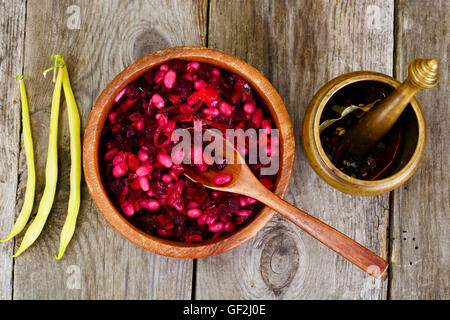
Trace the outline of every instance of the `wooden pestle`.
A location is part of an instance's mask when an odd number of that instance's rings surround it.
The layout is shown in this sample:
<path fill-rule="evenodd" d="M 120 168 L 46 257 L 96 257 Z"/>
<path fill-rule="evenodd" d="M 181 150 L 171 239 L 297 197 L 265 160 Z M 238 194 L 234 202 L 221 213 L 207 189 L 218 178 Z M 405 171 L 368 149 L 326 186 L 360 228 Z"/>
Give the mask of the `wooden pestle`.
<path fill-rule="evenodd" d="M 404 82 L 387 97 L 378 103 L 362 117 L 356 125 L 350 128 L 343 138 L 343 142 L 348 144 L 348 149 L 354 156 L 363 156 L 367 154 L 373 146 L 385 136 L 393 126 L 417 91 L 435 86 L 438 82 L 439 78 L 438 71 L 438 63 L 436 59 L 415 59 L 410 64 L 408 70 L 408 76 Z"/>

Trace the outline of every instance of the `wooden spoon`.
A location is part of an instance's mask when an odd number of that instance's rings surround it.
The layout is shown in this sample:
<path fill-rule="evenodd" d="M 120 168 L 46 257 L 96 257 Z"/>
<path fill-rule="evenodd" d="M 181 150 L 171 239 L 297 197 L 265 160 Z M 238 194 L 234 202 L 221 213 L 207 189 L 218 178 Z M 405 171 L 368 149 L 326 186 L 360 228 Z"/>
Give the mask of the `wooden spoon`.
<path fill-rule="evenodd" d="M 268 189 L 256 178 L 239 153 L 229 141 L 225 140 L 220 134 L 207 130 L 217 139 L 222 139 L 224 147 L 222 151 L 222 156 L 228 160 L 228 164 L 223 170 L 219 171 L 212 168 L 205 172 L 200 171 L 196 166 L 190 167 L 186 165 L 184 173 L 186 177 L 195 182 L 200 183 L 209 188 L 216 190 L 241 194 L 255 199 L 263 203 L 279 213 L 318 240 L 375 278 L 382 279 L 386 273 L 388 267 L 388 263 L 374 253 L 335 229 L 314 217 L 288 203 L 273 193 Z M 215 184 L 214 179 L 217 175 L 223 173 L 228 173 L 232 175 L 232 179 L 229 183 L 222 185 Z"/>

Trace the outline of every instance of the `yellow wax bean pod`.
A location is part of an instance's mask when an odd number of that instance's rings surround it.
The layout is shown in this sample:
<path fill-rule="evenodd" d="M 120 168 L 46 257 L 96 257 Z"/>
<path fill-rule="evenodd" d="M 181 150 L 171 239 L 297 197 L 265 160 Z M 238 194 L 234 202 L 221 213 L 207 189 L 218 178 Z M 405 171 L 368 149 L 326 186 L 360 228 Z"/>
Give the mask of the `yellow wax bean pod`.
<path fill-rule="evenodd" d="M 27 223 L 32 212 L 35 194 L 35 184 L 36 178 L 35 173 L 34 152 L 30 121 L 28 102 L 24 80 L 25 75 L 23 76 L 17 76 L 16 78 L 19 82 L 22 110 L 22 122 L 23 138 L 26 157 L 27 169 L 27 181 L 23 205 L 19 215 L 7 238 L 0 240 L 1 241 L 7 241 L 19 234 L 23 230 Z"/>
<path fill-rule="evenodd" d="M 68 113 L 70 136 L 71 169 L 70 174 L 70 193 L 69 197 L 67 217 L 61 232 L 59 253 L 54 255 L 57 260 L 61 259 L 74 233 L 78 214 L 80 206 L 80 194 L 81 172 L 81 150 L 80 127 L 80 118 L 76 102 L 70 83 L 67 67 L 65 65 L 61 68 L 62 76 L 62 82 Z"/>
<path fill-rule="evenodd" d="M 44 226 L 52 207 L 56 190 L 58 174 L 58 164 L 57 145 L 58 125 L 62 83 L 62 72 L 59 70 L 53 93 L 50 120 L 49 139 L 47 159 L 45 174 L 45 178 L 46 182 L 44 190 L 39 206 L 38 211 L 33 221 L 27 230 L 20 246 L 16 253 L 10 257 L 17 257 L 33 244 L 40 234 Z M 58 61 L 58 57 L 55 57 L 55 67 L 61 67 L 61 63 Z"/>

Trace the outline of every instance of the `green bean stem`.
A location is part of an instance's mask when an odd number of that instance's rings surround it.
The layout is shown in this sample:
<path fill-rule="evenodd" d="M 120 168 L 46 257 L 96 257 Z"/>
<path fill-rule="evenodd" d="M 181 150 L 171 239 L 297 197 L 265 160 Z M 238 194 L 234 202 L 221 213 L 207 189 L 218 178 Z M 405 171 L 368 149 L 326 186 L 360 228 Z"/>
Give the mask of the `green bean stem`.
<path fill-rule="evenodd" d="M 81 172 L 81 151 L 80 128 L 80 118 L 76 102 L 70 83 L 69 76 L 66 65 L 61 68 L 62 74 L 62 82 L 65 98 L 67 104 L 69 124 L 70 134 L 71 165 L 70 178 L 70 191 L 67 216 L 60 237 L 60 246 L 58 255 L 54 254 L 57 260 L 61 259 L 74 233 L 75 228 L 80 205 L 80 194 Z"/>
<path fill-rule="evenodd" d="M 33 208 L 35 192 L 35 183 L 36 179 L 35 172 L 34 154 L 29 112 L 29 108 L 28 103 L 25 85 L 23 80 L 24 76 L 18 76 L 20 89 L 22 110 L 22 125 L 24 145 L 26 157 L 27 169 L 27 181 L 23 205 L 19 215 L 7 238 L 0 240 L 1 241 L 7 241 L 19 234 L 23 230 L 27 223 L 31 214 Z"/>
<path fill-rule="evenodd" d="M 53 204 L 56 188 L 58 173 L 57 137 L 58 131 L 58 125 L 60 101 L 62 85 L 62 75 L 61 68 L 59 68 L 52 99 L 50 123 L 48 151 L 45 175 L 46 182 L 44 190 L 39 206 L 38 211 L 33 221 L 27 230 L 20 246 L 16 253 L 10 257 L 17 257 L 33 244 L 42 231 Z"/>

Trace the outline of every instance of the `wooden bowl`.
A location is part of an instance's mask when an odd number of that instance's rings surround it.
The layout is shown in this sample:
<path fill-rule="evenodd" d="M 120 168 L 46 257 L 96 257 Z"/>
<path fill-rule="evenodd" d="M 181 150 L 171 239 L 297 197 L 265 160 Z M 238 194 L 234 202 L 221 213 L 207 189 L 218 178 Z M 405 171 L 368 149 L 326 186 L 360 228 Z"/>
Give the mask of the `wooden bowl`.
<path fill-rule="evenodd" d="M 83 162 L 85 178 L 89 191 L 97 207 L 109 224 L 127 239 L 145 249 L 161 255 L 180 258 L 191 258 L 204 257 L 222 253 L 232 249 L 253 237 L 270 220 L 274 213 L 271 209 L 264 207 L 244 226 L 231 233 L 200 243 L 187 243 L 173 241 L 150 235 L 132 225 L 116 208 L 109 198 L 102 181 L 99 163 L 99 145 L 103 127 L 109 113 L 114 105 L 113 99 L 122 89 L 142 76 L 145 72 L 171 60 L 176 59 L 208 63 L 237 74 L 243 77 L 257 93 L 270 113 L 279 131 L 280 141 L 280 161 L 278 177 L 274 187 L 274 192 L 281 196 L 285 194 L 291 175 L 293 166 L 295 145 L 292 125 L 283 101 L 275 89 L 263 75 L 255 69 L 234 56 L 216 50 L 200 47 L 175 47 L 150 54 L 135 62 L 115 77 L 107 86 L 96 101 L 88 122 L 84 138 L 83 151 Z"/>
<path fill-rule="evenodd" d="M 371 81 L 380 83 L 394 89 L 399 86 L 400 82 L 389 76 L 374 72 L 358 71 L 342 75 L 325 84 L 315 95 L 307 108 L 303 124 L 303 146 L 307 157 L 311 165 L 318 175 L 335 188 L 347 193 L 359 195 L 377 195 L 395 189 L 409 179 L 418 167 L 424 151 L 426 136 L 425 120 L 418 101 L 413 98 L 398 121 L 403 121 L 403 140 L 400 151 L 395 164 L 386 177 L 382 179 L 371 181 L 357 179 L 347 175 L 341 171 L 329 160 L 324 151 L 320 139 L 319 127 L 322 114 L 327 103 L 341 88 L 363 81 Z"/>

